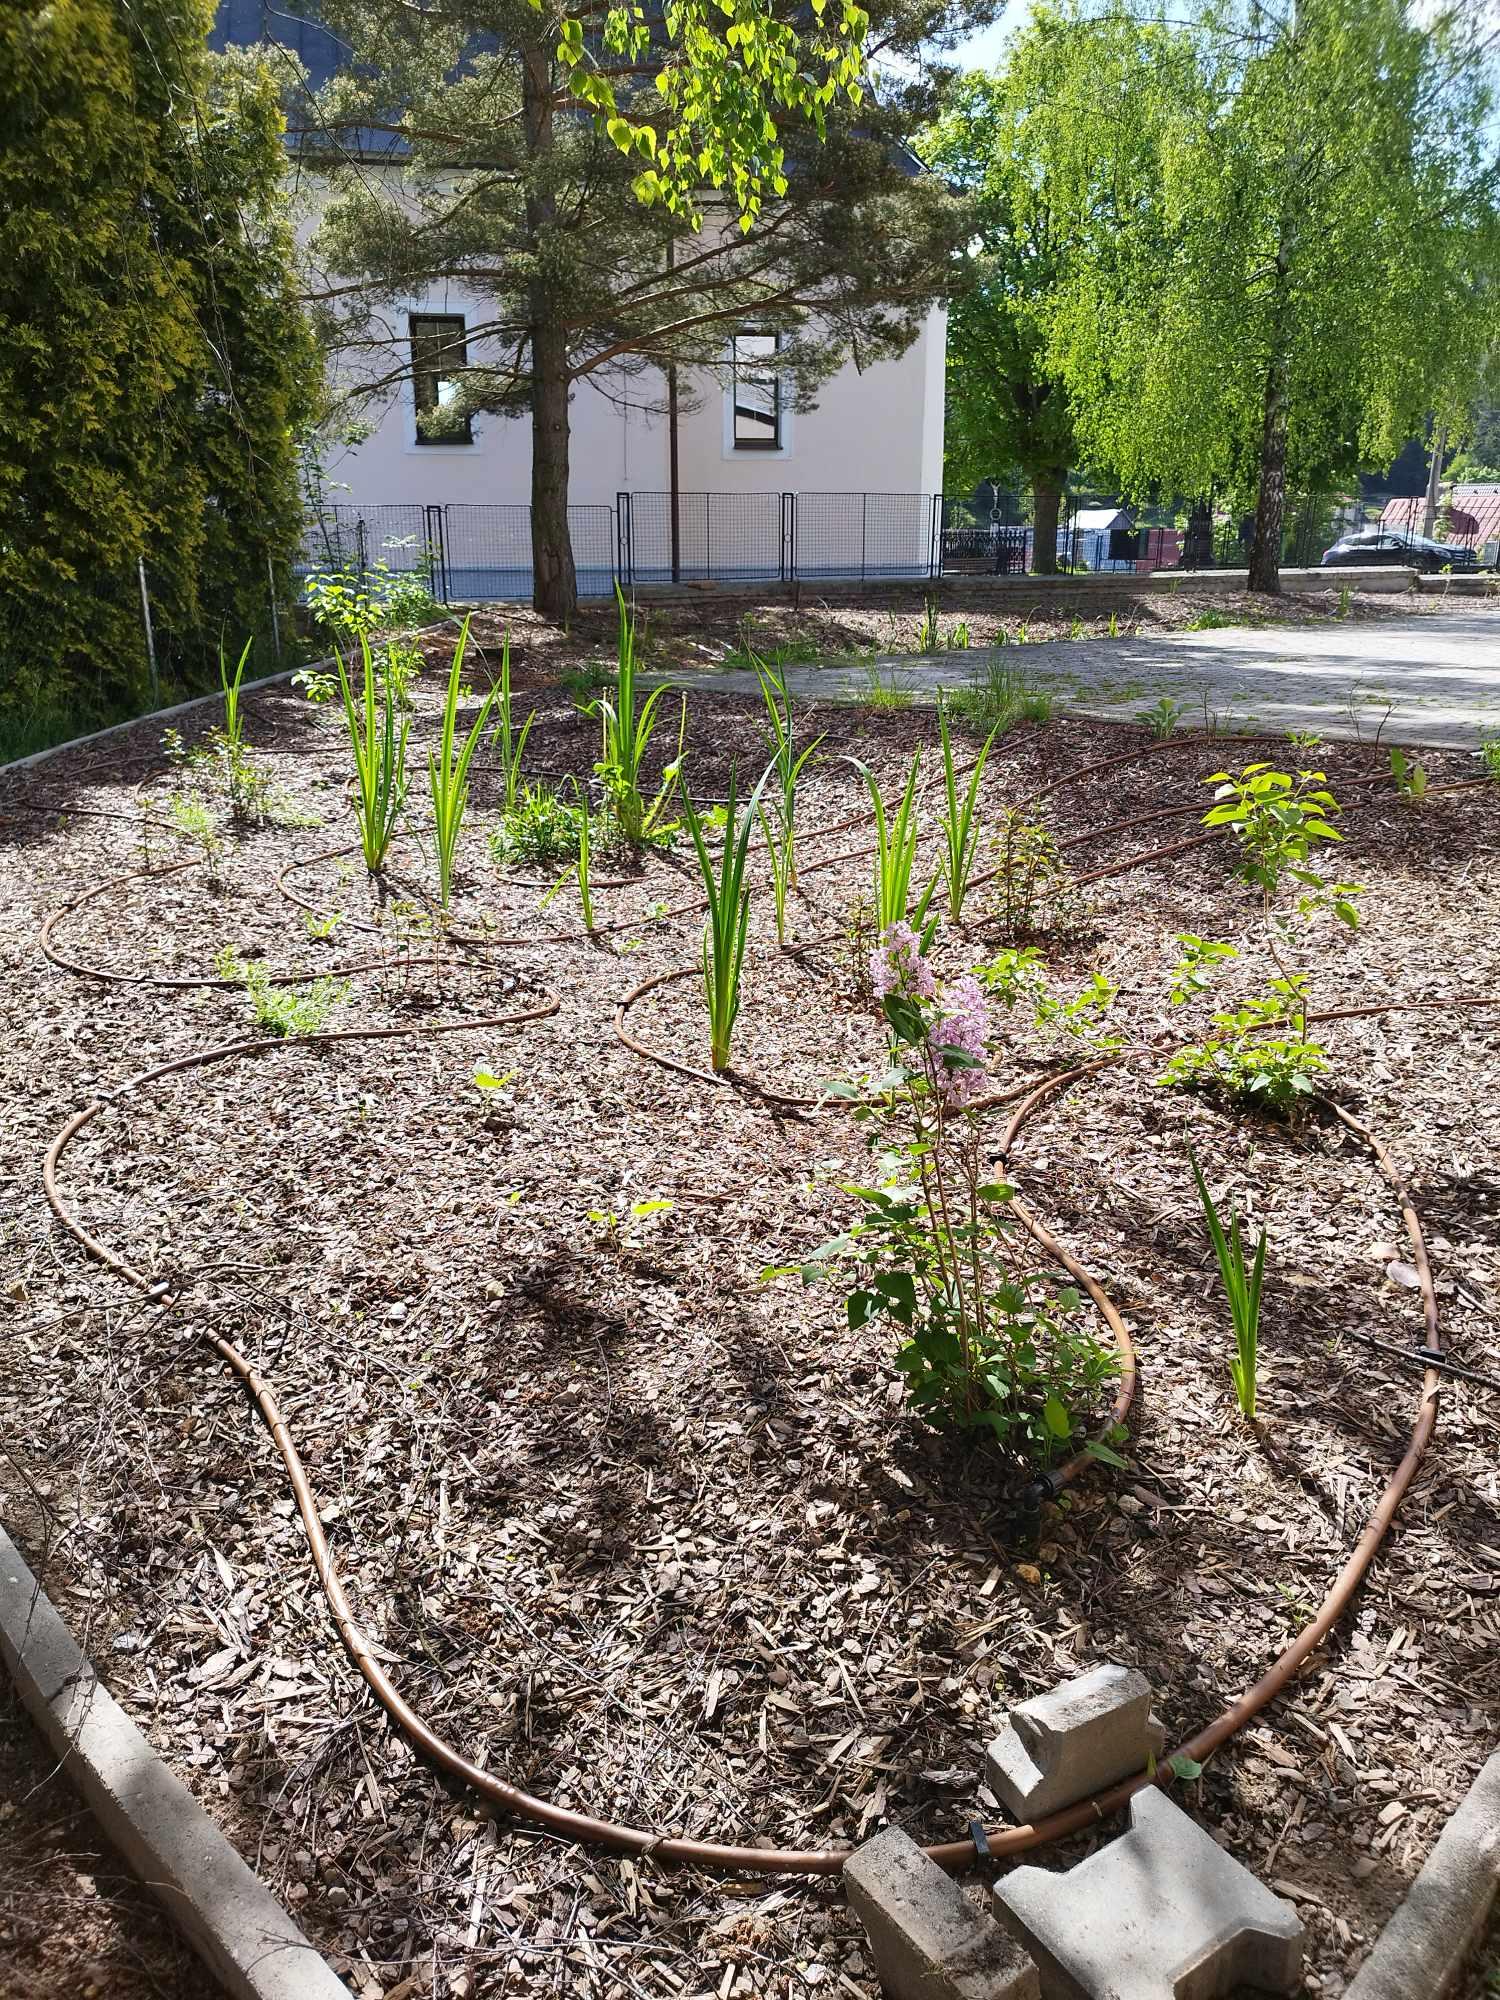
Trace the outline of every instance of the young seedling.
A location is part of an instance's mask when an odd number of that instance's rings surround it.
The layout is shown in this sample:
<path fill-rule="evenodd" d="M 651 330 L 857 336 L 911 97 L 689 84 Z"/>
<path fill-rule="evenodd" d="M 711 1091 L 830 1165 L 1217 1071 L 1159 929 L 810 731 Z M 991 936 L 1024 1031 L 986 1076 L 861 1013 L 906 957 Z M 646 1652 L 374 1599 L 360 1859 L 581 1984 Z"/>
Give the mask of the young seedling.
<path fill-rule="evenodd" d="M 654 836 L 668 832 L 663 817 L 680 778 L 686 722 L 686 697 L 682 697 L 677 754 L 663 769 L 661 785 L 649 803 L 641 790 L 641 776 L 648 746 L 657 724 L 659 709 L 667 690 L 665 683 L 652 691 L 636 711 L 636 630 L 622 593 L 616 585 L 619 620 L 617 666 L 612 699 L 605 696 L 587 704 L 582 712 L 600 717 L 602 733 L 601 756 L 595 768 L 604 785 L 607 799 L 621 838 L 631 847 L 640 848 Z"/>
<path fill-rule="evenodd" d="M 1393 747 L 1390 751 L 1390 762 L 1393 781 L 1400 797 L 1407 803 L 1413 805 L 1420 804 L 1426 796 L 1429 781 L 1425 766 L 1416 758 L 1408 758 L 1401 749 Z"/>
<path fill-rule="evenodd" d="M 366 634 L 359 637 L 363 676 L 362 694 L 358 705 L 352 692 L 342 653 L 335 652 L 338 682 L 355 768 L 354 807 L 366 869 L 372 877 L 382 869 L 406 794 L 406 765 L 409 719 L 403 716 L 398 735 L 395 717 L 395 699 L 390 680 L 386 680 L 377 706 L 377 679 Z"/>
<path fill-rule="evenodd" d="M 1227 1234 L 1196 1157 L 1188 1152 L 1200 1200 L 1230 1309 L 1236 1349 L 1228 1364 L 1240 1410 L 1249 1421 L 1255 1421 L 1258 1371 L 1258 1336 L 1267 1236 L 1262 1228 L 1251 1264 L 1247 1260 L 1239 1214 L 1231 1205 L 1230 1226 Z"/>
<path fill-rule="evenodd" d="M 736 776 L 731 769 L 724 836 L 717 873 L 707 845 L 704 827 L 684 785 L 683 812 L 696 852 L 709 909 L 702 945 L 703 985 L 710 1026 L 711 1066 L 716 1074 L 728 1069 L 733 1028 L 740 1009 L 742 969 L 748 931 L 750 896 L 746 875 L 750 839 L 766 777 L 764 773 L 741 816 L 737 817 Z"/>
<path fill-rule="evenodd" d="M 493 686 L 461 747 L 455 755 L 456 722 L 461 672 L 469 634 L 469 619 L 465 617 L 454 653 L 445 700 L 440 753 L 429 752 L 429 779 L 440 880 L 440 902 L 445 913 L 451 902 L 457 844 L 468 800 L 470 763 L 500 690 Z"/>
<path fill-rule="evenodd" d="M 786 887 L 794 890 L 797 885 L 795 834 L 795 813 L 797 788 L 804 769 L 824 739 L 823 731 L 799 753 L 796 749 L 794 711 L 781 661 L 767 663 L 758 659 L 754 662 L 771 728 L 772 765 L 778 793 L 779 844 L 784 857 L 782 863 Z"/>
<path fill-rule="evenodd" d="M 937 915 L 927 916 L 939 879 L 935 875 L 912 912 L 909 907 L 919 828 L 915 797 L 920 763 L 920 749 L 914 754 L 898 810 L 889 818 L 878 782 L 871 770 L 857 760 L 851 760 L 866 782 L 874 811 L 876 839 L 875 850 L 874 901 L 879 932 L 882 936 L 894 925 L 909 921 L 919 930 L 924 951 L 929 945 L 937 925 Z"/>
<path fill-rule="evenodd" d="M 944 770 L 945 808 L 940 820 L 945 844 L 939 860 L 947 892 L 949 916 L 956 924 L 960 919 L 977 850 L 979 828 L 976 810 L 978 790 L 989 754 L 1000 725 L 993 726 L 977 759 L 961 798 L 958 788 L 945 701 L 939 708 L 940 739 Z"/>
<path fill-rule="evenodd" d="M 497 709 L 498 719 L 492 740 L 501 768 L 503 791 L 502 812 L 508 816 L 516 811 L 520 791 L 522 761 L 528 737 L 536 720 L 536 711 L 532 710 L 518 731 L 514 729 L 512 721 L 509 637 L 507 632 L 503 642 Z"/>
<path fill-rule="evenodd" d="M 232 678 L 229 673 L 222 637 L 219 647 L 219 670 L 225 705 L 223 735 L 228 745 L 235 749 L 243 747 L 243 719 L 240 709 L 240 689 L 247 661 L 253 645 L 253 639 L 247 639 Z"/>

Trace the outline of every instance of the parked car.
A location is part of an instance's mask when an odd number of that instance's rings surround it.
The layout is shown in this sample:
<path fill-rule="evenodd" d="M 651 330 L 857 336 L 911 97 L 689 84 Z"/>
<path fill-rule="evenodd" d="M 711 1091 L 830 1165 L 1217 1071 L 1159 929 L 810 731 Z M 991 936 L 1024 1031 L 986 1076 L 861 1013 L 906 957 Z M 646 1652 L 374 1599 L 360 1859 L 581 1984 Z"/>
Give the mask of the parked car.
<path fill-rule="evenodd" d="M 1479 565 L 1476 550 L 1464 544 L 1446 543 L 1403 529 L 1376 525 L 1346 533 L 1322 554 L 1321 566 L 1402 565 L 1433 573 L 1449 568 L 1455 573 L 1475 571 Z"/>

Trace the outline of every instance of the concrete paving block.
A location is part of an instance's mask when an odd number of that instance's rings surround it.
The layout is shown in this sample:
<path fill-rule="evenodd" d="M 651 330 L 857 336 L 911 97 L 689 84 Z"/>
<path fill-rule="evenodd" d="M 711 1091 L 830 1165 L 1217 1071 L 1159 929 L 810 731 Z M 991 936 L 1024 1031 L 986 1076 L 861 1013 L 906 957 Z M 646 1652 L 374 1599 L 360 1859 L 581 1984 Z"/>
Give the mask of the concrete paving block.
<path fill-rule="evenodd" d="M 235 2000 L 349 2000 L 349 1990 L 95 1677 L 93 1670 L 8 1536 L 0 1528 L 0 1654 L 30 1715 L 107 1835 Z"/>
<path fill-rule="evenodd" d="M 1131 1799 L 1131 1829 L 1070 1870 L 1058 1873 L 1025 1866 L 1000 1879 L 994 1892 L 997 1917 L 1031 1954 L 1040 1969 L 1043 2000 L 1216 2000 L 1239 1985 L 1289 1995 L 1300 1983 L 1304 1933 L 1294 1910 L 1233 1859 L 1160 1791 L 1151 1786 Z"/>
<path fill-rule="evenodd" d="M 1492 1754 L 1438 1841 L 1400 1908 L 1386 1927 L 1346 1993 L 1346 2000 L 1410 2000 L 1419 1993 L 1426 2000 L 1438 2000 L 1457 1976 L 1472 1945 L 1482 1931 L 1500 1885 L 1500 1753 Z"/>
<path fill-rule="evenodd" d="M 844 1865 L 843 1880 L 849 1902 L 865 1926 L 883 1992 L 892 2000 L 1038 2000 L 1041 1992 L 1036 1966 L 1009 1934 L 965 1897 L 960 1887 L 900 1828 L 888 1828 L 856 1850 Z"/>
<path fill-rule="evenodd" d="M 1152 1690 L 1141 1672 L 1116 1665 L 1105 1665 L 1013 1708 L 1001 1733 L 987 1748 L 986 1775 L 993 1792 L 1020 1822 L 1027 1823 L 1068 1806 L 1147 1768 L 1149 1757 L 1161 1754 L 1166 1732 L 1151 1714 Z"/>

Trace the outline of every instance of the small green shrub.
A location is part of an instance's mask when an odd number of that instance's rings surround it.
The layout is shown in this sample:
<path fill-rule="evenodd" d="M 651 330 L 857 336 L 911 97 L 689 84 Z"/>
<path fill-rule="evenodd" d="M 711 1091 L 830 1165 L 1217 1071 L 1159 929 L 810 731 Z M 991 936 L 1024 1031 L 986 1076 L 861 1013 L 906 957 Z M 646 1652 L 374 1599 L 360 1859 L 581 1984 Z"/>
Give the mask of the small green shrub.
<path fill-rule="evenodd" d="M 794 1270 L 808 1283 L 831 1279 L 843 1290 L 850 1330 L 884 1319 L 898 1336 L 895 1366 L 905 1381 L 908 1404 L 937 1429 L 992 1436 L 1016 1460 L 1045 1463 L 1075 1446 L 1119 1362 L 1091 1333 L 1078 1292 L 1055 1274 L 1019 1262 L 1007 1209 L 1014 1190 L 995 1178 L 976 1107 L 994 1088 L 988 1073 L 990 1021 L 983 989 L 971 974 L 939 986 L 909 925 L 888 929 L 872 967 L 890 1035 L 891 1055 L 878 1100 L 856 1108 L 881 1167 L 875 1183 L 846 1185 L 861 1213 L 847 1230 Z M 869 1086 L 850 1084 L 839 1095 L 863 1095 Z M 1089 1448 L 1118 1463 L 1108 1443 Z M 792 1274 L 774 1266 L 766 1278 Z"/>
<path fill-rule="evenodd" d="M 637 647 L 635 622 L 617 584 L 618 626 L 617 662 L 612 696 L 601 696 L 583 711 L 600 719 L 602 732 L 601 755 L 594 768 L 602 783 L 614 825 L 625 844 L 637 849 L 673 832 L 664 817 L 678 783 L 682 764 L 687 708 L 686 696 L 682 697 L 676 756 L 663 767 L 661 782 L 654 796 L 648 799 L 641 787 L 647 749 L 658 722 L 658 711 L 668 689 L 659 684 L 638 708 L 636 696 Z"/>
<path fill-rule="evenodd" d="M 216 818 L 206 802 L 196 792 L 178 792 L 170 799 L 167 810 L 169 819 L 174 828 L 198 848 L 207 879 L 216 885 L 222 881 L 222 842 Z"/>
<path fill-rule="evenodd" d="M 1175 734 L 1183 709 L 1183 704 L 1169 696 L 1163 694 L 1153 706 L 1138 713 L 1135 719 L 1139 724 L 1147 729 L 1155 740 L 1165 740 Z"/>
<path fill-rule="evenodd" d="M 443 607 L 431 596 L 431 561 L 414 570 L 393 570 L 383 555 L 363 573 L 356 563 L 314 569 L 304 580 L 304 600 L 315 622 L 331 634 L 352 641 L 382 629 L 397 631 L 414 629 L 443 617 Z M 401 544 L 390 542 L 384 546 L 393 550 Z"/>
<path fill-rule="evenodd" d="M 490 834 L 490 850 L 497 863 L 517 862 L 536 864 L 577 861 L 580 848 L 582 813 L 578 805 L 569 803 L 548 787 L 527 785 L 516 802 L 502 813 L 498 827 Z"/>
<path fill-rule="evenodd" d="M 996 912 L 1004 935 L 1013 938 L 1063 929 L 1073 919 L 1078 897 L 1071 873 L 1062 860 L 1055 838 L 1043 818 L 1031 818 L 1020 808 L 1002 808 L 993 847 L 996 857 L 995 893 Z"/>
<path fill-rule="evenodd" d="M 1418 759 L 1410 758 L 1401 750 L 1393 747 L 1390 752 L 1390 764 L 1392 776 L 1398 794 L 1406 804 L 1419 805 L 1426 796 L 1429 782 L 1426 768 Z"/>
<path fill-rule="evenodd" d="M 1486 734 L 1481 740 L 1480 755 L 1485 775 L 1500 783 L 1500 733 Z"/>
<path fill-rule="evenodd" d="M 310 1035 L 322 1031 L 334 1007 L 348 995 L 347 983 L 325 976 L 317 978 L 301 990 L 272 984 L 262 960 L 241 961 L 232 948 L 226 945 L 215 961 L 220 978 L 243 984 L 256 1025 L 273 1034 L 284 1037 Z"/>
<path fill-rule="evenodd" d="M 375 876 L 382 869 L 406 796 L 409 719 L 403 716 L 398 733 L 396 722 L 396 695 L 391 679 L 387 677 L 377 699 L 376 675 L 367 634 L 358 635 L 363 674 L 361 695 L 358 702 L 352 692 L 342 653 L 336 653 L 337 680 L 355 769 L 354 806 L 367 873 Z"/>
<path fill-rule="evenodd" d="M 469 767 L 499 691 L 493 686 L 461 747 L 456 740 L 456 722 L 461 673 L 469 634 L 469 620 L 465 617 L 453 655 L 446 695 L 439 752 L 428 751 L 429 786 L 439 867 L 441 907 L 445 913 L 451 902 L 457 844 L 469 797 Z"/>

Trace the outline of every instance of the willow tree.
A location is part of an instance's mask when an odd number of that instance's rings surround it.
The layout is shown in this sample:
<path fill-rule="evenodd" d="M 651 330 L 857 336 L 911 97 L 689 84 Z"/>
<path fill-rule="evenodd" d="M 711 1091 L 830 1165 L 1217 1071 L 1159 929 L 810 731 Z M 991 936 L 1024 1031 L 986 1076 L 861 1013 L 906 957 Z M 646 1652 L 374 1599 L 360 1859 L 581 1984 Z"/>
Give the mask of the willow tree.
<path fill-rule="evenodd" d="M 1470 13 L 1421 20 L 1408 0 L 1212 0 L 1186 26 L 1145 20 L 1125 9 L 1044 16 L 1051 71 L 1023 131 L 1028 159 L 1084 242 L 1059 288 L 1050 322 L 1049 360 L 1069 385 L 1080 441 L 1091 461 L 1114 469 L 1127 490 L 1228 491 L 1255 508 L 1250 587 L 1277 592 L 1286 492 L 1387 463 L 1432 410 L 1461 417 L 1494 336 L 1497 266 L 1497 175 L 1490 63 Z"/>
<path fill-rule="evenodd" d="M 659 135 L 643 146 L 580 103 L 567 16 L 520 0 L 449 0 L 439 16 L 395 0 L 323 0 L 322 17 L 350 47 L 350 63 L 304 112 L 326 207 L 312 253 L 324 276 L 315 284 L 345 395 L 358 404 L 385 399 L 414 366 L 399 313 L 406 298 L 451 287 L 478 305 L 443 408 L 423 418 L 432 436 L 483 411 L 530 419 L 535 604 L 564 620 L 577 602 L 567 523 L 572 395 L 585 382 L 649 405 L 667 368 L 722 373 L 736 328 L 779 334 L 777 369 L 793 399 L 805 402 L 845 359 L 862 366 L 905 349 L 949 284 L 967 226 L 964 208 L 937 177 L 922 172 L 903 142 L 939 111 L 945 75 L 918 60 L 924 44 L 954 36 L 963 0 L 887 0 L 872 10 L 866 42 L 895 63 L 879 90 L 765 113 L 767 198 L 752 218 L 734 181 L 735 146 L 720 161 L 705 147 L 703 186 L 675 192 L 643 158 L 672 152 L 678 119 L 659 48 L 604 58 L 636 129 Z M 381 171 L 340 136 L 384 126 L 400 159 Z M 815 21 L 800 0 L 777 0 L 782 22 Z"/>

